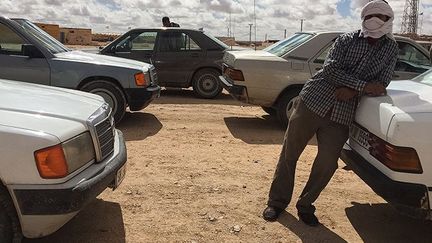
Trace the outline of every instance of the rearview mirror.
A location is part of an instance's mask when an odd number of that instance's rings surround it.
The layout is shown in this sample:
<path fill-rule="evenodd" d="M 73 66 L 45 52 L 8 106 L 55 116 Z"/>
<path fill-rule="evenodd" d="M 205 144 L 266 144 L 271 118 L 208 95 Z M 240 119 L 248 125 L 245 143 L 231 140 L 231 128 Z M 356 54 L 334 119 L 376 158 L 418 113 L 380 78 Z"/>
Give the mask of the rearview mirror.
<path fill-rule="evenodd" d="M 31 44 L 23 44 L 22 47 L 22 53 L 24 56 L 28 56 L 30 58 L 45 58 L 45 57 L 41 51 L 38 48 Z"/>

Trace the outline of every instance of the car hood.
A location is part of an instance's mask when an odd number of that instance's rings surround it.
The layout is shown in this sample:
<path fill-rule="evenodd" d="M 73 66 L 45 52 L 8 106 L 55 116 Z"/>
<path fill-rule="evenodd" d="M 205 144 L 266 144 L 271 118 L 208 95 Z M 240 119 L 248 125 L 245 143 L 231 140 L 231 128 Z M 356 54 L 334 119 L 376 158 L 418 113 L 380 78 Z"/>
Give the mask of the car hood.
<path fill-rule="evenodd" d="M 90 53 L 77 50 L 55 54 L 56 58 L 64 60 L 71 61 L 86 63 L 100 65 L 104 65 L 134 69 L 142 71 L 144 68 L 144 72 L 145 71 L 149 70 L 151 65 L 146 63 L 128 59 L 98 54 Z"/>
<path fill-rule="evenodd" d="M 355 121 L 373 133 L 382 137 L 386 137 L 388 128 L 394 116 L 401 114 L 432 113 L 432 86 L 431 86 L 414 81 L 393 81 L 387 88 L 388 93 L 387 96 L 377 97 L 366 97 L 362 98 L 356 113 Z"/>
<path fill-rule="evenodd" d="M 53 117 L 57 118 L 77 121 L 83 123 L 99 108 L 105 103 L 102 97 L 92 94 L 79 91 L 54 87 L 32 84 L 21 82 L 4 80 L 0 80 L 0 111 L 31 114 L 35 117 L 42 116 Z M 7 123 L 8 118 L 3 116 L 0 120 L 0 124 L 4 124 Z"/>
<path fill-rule="evenodd" d="M 249 60 L 262 61 L 286 61 L 286 60 L 273 54 L 266 51 L 260 50 L 256 51 L 252 50 L 245 50 L 241 51 L 226 51 L 223 59 L 225 63 L 233 67 L 235 63 L 240 60 L 251 61 Z"/>

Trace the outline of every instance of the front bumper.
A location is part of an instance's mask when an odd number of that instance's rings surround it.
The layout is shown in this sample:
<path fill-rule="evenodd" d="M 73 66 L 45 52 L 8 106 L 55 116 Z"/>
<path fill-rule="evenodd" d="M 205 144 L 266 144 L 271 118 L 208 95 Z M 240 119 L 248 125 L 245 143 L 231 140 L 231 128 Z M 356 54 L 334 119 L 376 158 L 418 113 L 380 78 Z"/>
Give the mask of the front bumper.
<path fill-rule="evenodd" d="M 341 159 L 367 184 L 379 195 L 391 204 L 397 208 L 400 213 L 416 218 L 429 220 L 431 212 L 428 194 L 428 187 L 424 185 L 418 184 L 395 181 L 388 177 L 376 168 L 355 151 L 350 149 L 343 149 L 341 155 Z"/>
<path fill-rule="evenodd" d="M 125 92 L 127 96 L 128 100 L 129 109 L 132 111 L 138 111 L 148 106 L 154 99 L 159 97 L 161 89 L 160 86 L 156 85 L 152 85 L 148 87 L 144 89 L 145 88 L 133 88 L 125 89 Z"/>
<path fill-rule="evenodd" d="M 223 76 L 219 76 L 220 82 L 224 89 L 226 89 L 234 99 L 247 103 L 248 102 L 248 98 L 247 89 L 245 86 L 237 85 L 234 84 L 228 80 Z"/>
<path fill-rule="evenodd" d="M 91 178 L 83 178 L 80 183 L 71 188 L 53 189 L 49 189 L 49 184 L 46 188 L 30 189 L 14 189 L 13 192 L 22 216 L 31 215 L 63 215 L 79 211 L 95 198 L 103 191 L 114 183 L 117 172 L 127 161 L 127 155 L 125 143 L 122 133 L 117 130 L 119 146 L 118 152 L 114 156 L 107 158 L 111 161 L 105 161 L 106 165 Z"/>

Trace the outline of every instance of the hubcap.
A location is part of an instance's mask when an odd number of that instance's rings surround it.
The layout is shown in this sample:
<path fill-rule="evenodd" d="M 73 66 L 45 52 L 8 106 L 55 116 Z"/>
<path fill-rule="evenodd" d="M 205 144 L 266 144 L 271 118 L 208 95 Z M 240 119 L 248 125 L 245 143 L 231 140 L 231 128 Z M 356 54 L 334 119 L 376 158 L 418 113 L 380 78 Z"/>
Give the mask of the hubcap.
<path fill-rule="evenodd" d="M 116 99 L 115 99 L 113 94 L 107 90 L 103 89 L 95 89 L 90 92 L 99 95 L 109 104 L 113 111 L 114 112 L 116 111 L 117 107 L 117 103 Z"/>

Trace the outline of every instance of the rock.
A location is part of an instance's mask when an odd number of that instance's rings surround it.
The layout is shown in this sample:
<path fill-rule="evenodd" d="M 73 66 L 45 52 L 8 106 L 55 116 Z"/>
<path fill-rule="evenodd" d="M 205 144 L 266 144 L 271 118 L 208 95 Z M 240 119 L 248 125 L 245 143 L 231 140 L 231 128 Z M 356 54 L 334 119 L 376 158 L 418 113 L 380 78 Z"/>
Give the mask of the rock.
<path fill-rule="evenodd" d="M 208 219 L 210 222 L 214 222 L 218 220 L 214 217 L 212 216 L 209 216 Z"/>
<path fill-rule="evenodd" d="M 234 233 L 239 233 L 242 229 L 242 227 L 238 225 L 234 225 L 236 226 L 233 226 L 231 231 Z"/>
<path fill-rule="evenodd" d="M 254 160 L 254 163 L 259 163 L 261 161 L 257 160 Z"/>
<path fill-rule="evenodd" d="M 246 188 L 248 187 L 245 185 L 243 185 L 244 190 Z"/>
<path fill-rule="evenodd" d="M 128 195 L 132 195 L 132 191 L 127 191 L 126 194 Z"/>
<path fill-rule="evenodd" d="M 199 215 L 202 216 L 206 216 L 207 214 L 207 212 L 200 212 Z"/>

